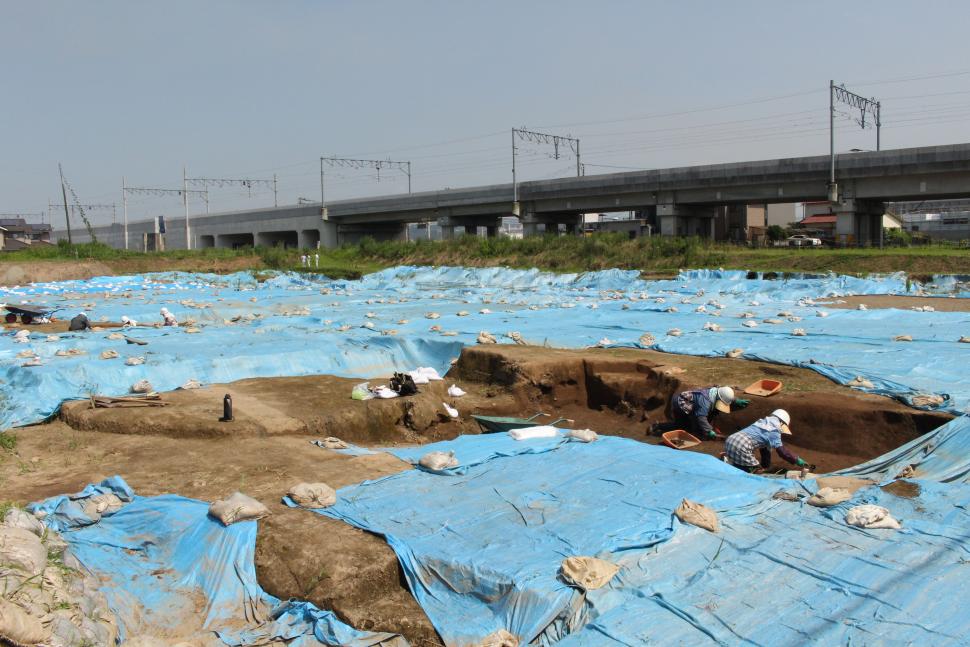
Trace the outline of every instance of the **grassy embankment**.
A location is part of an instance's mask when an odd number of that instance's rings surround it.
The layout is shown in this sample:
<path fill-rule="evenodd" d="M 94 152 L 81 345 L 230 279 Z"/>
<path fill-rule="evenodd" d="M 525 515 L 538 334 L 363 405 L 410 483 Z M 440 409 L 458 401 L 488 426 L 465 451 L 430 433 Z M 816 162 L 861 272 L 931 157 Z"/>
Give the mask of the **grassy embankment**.
<path fill-rule="evenodd" d="M 970 274 L 970 249 L 951 246 L 898 247 L 883 249 L 821 249 L 749 248 L 691 238 L 642 238 L 631 240 L 621 235 L 604 234 L 590 237 L 537 237 L 521 239 L 462 237 L 452 241 L 380 242 L 366 239 L 359 244 L 320 250 L 320 268 L 314 270 L 335 278 L 352 278 L 390 266 L 402 264 L 531 267 L 560 272 L 616 268 L 640 270 L 646 274 L 664 275 L 682 268 L 719 268 L 782 272 L 833 272 L 851 274 L 904 271 L 913 276 L 941 273 Z M 2 255 L 0 263 L 78 260 L 101 262 L 116 273 L 158 271 L 167 269 L 217 271 L 281 269 L 300 270 L 300 250 L 275 248 L 176 250 L 150 254 L 114 249 L 101 244 L 61 245 L 44 249 L 30 249 Z"/>

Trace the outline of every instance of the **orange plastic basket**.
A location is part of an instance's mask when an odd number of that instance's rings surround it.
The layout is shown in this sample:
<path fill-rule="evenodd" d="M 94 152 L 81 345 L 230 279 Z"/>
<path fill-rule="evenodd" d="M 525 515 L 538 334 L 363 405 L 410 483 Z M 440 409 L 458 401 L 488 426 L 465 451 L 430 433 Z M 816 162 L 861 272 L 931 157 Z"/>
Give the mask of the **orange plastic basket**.
<path fill-rule="evenodd" d="M 700 440 L 684 430 L 674 430 L 662 434 L 662 438 L 665 445 L 674 449 L 685 449 L 702 444 Z"/>

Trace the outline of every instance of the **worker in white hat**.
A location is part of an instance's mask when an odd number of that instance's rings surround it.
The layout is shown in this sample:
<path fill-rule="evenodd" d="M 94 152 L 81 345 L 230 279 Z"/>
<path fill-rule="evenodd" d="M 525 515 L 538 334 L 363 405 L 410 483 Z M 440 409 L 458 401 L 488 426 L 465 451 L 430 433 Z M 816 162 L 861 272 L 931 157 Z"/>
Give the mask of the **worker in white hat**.
<path fill-rule="evenodd" d="M 725 461 L 744 471 L 751 473 L 759 473 L 771 467 L 771 449 L 775 450 L 779 457 L 799 467 L 806 467 L 811 471 L 816 470 L 815 466 L 811 465 L 784 447 L 781 436 L 791 435 L 790 416 L 784 409 L 777 409 L 768 416 L 760 419 L 744 429 L 729 436 L 725 443 Z M 755 450 L 761 455 L 756 457 Z"/>
<path fill-rule="evenodd" d="M 174 316 L 165 306 L 160 309 L 160 313 L 163 318 L 163 326 L 177 326 L 178 322 Z"/>
<path fill-rule="evenodd" d="M 729 386 L 713 386 L 705 388 L 680 392 L 671 399 L 669 412 L 673 422 L 656 423 L 651 426 L 650 432 L 656 435 L 668 431 L 682 429 L 703 440 L 717 439 L 718 435 L 711 421 L 720 413 L 730 413 L 733 405 L 736 409 L 744 408 L 750 401 L 736 398 L 733 388 Z"/>

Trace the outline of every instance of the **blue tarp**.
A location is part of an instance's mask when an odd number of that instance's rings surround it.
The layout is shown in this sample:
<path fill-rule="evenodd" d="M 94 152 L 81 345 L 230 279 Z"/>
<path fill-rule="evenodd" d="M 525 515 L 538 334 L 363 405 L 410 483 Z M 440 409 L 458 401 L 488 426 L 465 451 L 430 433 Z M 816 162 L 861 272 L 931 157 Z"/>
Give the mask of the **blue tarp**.
<path fill-rule="evenodd" d="M 208 384 L 262 376 L 329 374 L 351 377 L 386 377 L 390 372 L 429 365 L 443 373 L 465 344 L 471 344 L 483 329 L 501 338 L 516 330 L 529 342 L 576 349 L 597 344 L 637 347 L 645 331 L 657 339 L 650 348 L 676 353 L 715 356 L 740 347 L 745 357 L 812 368 L 842 383 L 860 375 L 875 384 L 872 390 L 910 402 L 913 394 L 932 393 L 951 396 L 941 408 L 958 413 L 970 406 L 970 384 L 964 368 L 970 358 L 970 345 L 956 342 L 970 331 L 970 314 L 897 310 L 826 310 L 813 304 L 813 298 L 844 295 L 906 293 L 907 285 L 902 275 L 869 278 L 796 276 L 787 280 L 747 279 L 745 272 L 710 270 L 685 272 L 675 280 L 643 281 L 636 272 L 616 270 L 562 276 L 534 270 L 396 267 L 353 281 L 334 281 L 284 273 L 260 284 L 247 274 L 224 276 L 176 273 L 101 278 L 0 289 L 0 299 L 62 307 L 62 318 L 84 309 L 93 322 L 130 317 L 141 322 L 159 321 L 158 308 L 166 306 L 182 321 L 194 319 L 203 332 L 191 335 L 183 329 L 136 328 L 127 333 L 149 343 L 143 347 L 107 338 L 113 331 L 61 335 L 55 342 L 35 332 L 27 344 L 13 343 L 12 335 L 0 338 L 0 428 L 37 422 L 54 413 L 62 401 L 94 394 L 122 395 L 138 380 L 148 379 L 157 390 L 172 390 L 192 378 Z M 25 368 L 18 352 L 35 351 L 44 365 Z M 120 352 L 120 359 L 98 359 L 106 348 Z M 57 350 L 82 349 L 83 356 L 57 356 Z M 125 366 L 125 358 L 145 357 L 144 365 Z M 743 313 L 751 313 L 758 327 L 744 327 Z M 894 335 L 913 335 L 914 342 L 891 342 Z M 721 325 L 723 332 L 704 331 L 706 322 Z M 795 328 L 804 328 L 806 337 L 791 335 Z M 684 332 L 680 337 L 666 334 L 675 327 Z M 777 316 L 788 311 L 801 322 Z M 434 311 L 439 319 L 424 317 Z"/>
<path fill-rule="evenodd" d="M 295 638 L 291 645 L 349 645 L 355 647 L 407 644 L 401 638 L 388 634 L 358 631 L 340 621 L 332 612 L 321 610 L 306 602 L 283 602 L 264 592 L 257 582 L 254 561 L 257 521 L 243 521 L 226 527 L 207 514 L 209 504 L 175 495 L 144 497 L 135 495 L 121 477 L 115 476 L 72 496 L 58 496 L 29 506 L 30 510 L 46 513 L 45 523 L 62 534 L 78 562 L 99 578 L 109 606 L 119 619 L 120 640 L 142 633 L 162 637 L 190 629 L 210 636 L 215 632 L 227 646 L 260 645 L 274 638 Z M 119 511 L 96 520 L 83 513 L 83 502 L 88 496 L 113 492 L 126 503 Z"/>
<path fill-rule="evenodd" d="M 744 644 L 962 644 L 968 624 L 960 604 L 970 536 L 970 485 L 918 480 L 922 492 L 913 500 L 893 496 L 874 487 L 860 489 L 850 501 L 828 510 L 771 498 L 777 490 L 803 491 L 802 484 L 748 475 L 710 457 L 606 436 L 589 445 L 557 438 L 517 442 L 503 434 L 491 433 L 394 453 L 410 461 L 431 450 L 451 450 L 464 467 L 441 475 L 414 470 L 338 490 L 337 505 L 317 512 L 385 536 L 402 564 L 410 588 L 448 645 L 470 644 L 502 628 L 539 645 Z M 606 588 L 586 593 L 567 585 L 556 576 L 561 562 L 567 556 L 594 556 L 617 563 L 622 570 Z M 848 507 L 866 502 L 886 506 L 903 523 L 903 530 L 859 530 L 843 522 Z M 684 497 L 717 509 L 723 529 L 717 534 L 681 524 L 671 514 Z M 942 445 L 967 432 L 964 417 L 929 435 Z M 966 470 L 967 457 L 946 454 Z"/>

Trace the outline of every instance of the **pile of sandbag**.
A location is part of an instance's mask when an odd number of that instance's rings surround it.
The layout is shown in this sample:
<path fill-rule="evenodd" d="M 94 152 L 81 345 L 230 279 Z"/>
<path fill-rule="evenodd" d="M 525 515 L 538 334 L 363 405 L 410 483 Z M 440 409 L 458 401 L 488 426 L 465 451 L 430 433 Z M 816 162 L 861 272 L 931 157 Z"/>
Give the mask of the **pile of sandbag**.
<path fill-rule="evenodd" d="M 72 556 L 66 552 L 67 545 L 57 532 L 47 528 L 34 516 L 18 508 L 10 508 L 0 524 L 0 583 L 0 644 L 27 645 L 113 645 L 118 634 L 116 621 L 99 589 L 98 581 L 86 573 Z"/>

